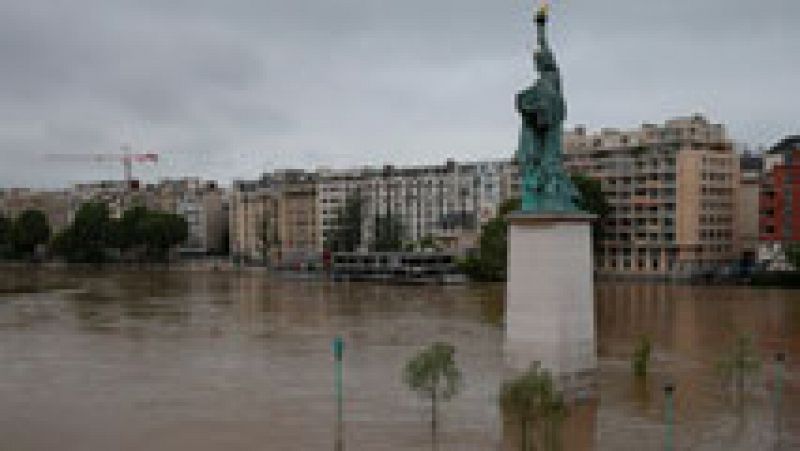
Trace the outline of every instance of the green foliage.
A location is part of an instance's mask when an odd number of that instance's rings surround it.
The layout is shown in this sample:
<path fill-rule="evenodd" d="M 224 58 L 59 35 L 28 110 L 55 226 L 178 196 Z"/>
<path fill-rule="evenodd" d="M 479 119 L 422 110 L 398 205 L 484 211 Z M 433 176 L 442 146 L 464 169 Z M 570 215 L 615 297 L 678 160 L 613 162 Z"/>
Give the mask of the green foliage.
<path fill-rule="evenodd" d="M 378 252 L 395 252 L 403 250 L 403 237 L 404 233 L 403 226 L 398 216 L 389 213 L 386 215 L 375 217 L 375 237 L 372 246 L 372 250 Z"/>
<path fill-rule="evenodd" d="M 439 250 L 440 247 L 434 237 L 429 235 L 420 239 L 418 243 L 418 247 L 422 250 L 430 249 Z"/>
<path fill-rule="evenodd" d="M 576 204 L 581 210 L 595 215 L 598 217 L 592 225 L 592 241 L 596 247 L 602 232 L 602 220 L 607 217 L 610 212 L 611 207 L 602 191 L 602 186 L 600 180 L 578 174 L 572 175 L 572 181 L 579 193 L 578 198 L 574 200 Z"/>
<path fill-rule="evenodd" d="M 785 252 L 787 260 L 793 267 L 794 265 L 795 270 L 800 271 L 800 243 L 793 243 L 788 245 Z"/>
<path fill-rule="evenodd" d="M 143 207 L 137 206 L 125 211 L 120 219 L 116 221 L 110 218 L 108 209 L 105 203 L 90 202 L 82 205 L 76 213 L 72 224 L 54 237 L 51 247 L 56 254 L 65 257 L 69 262 L 80 263 L 103 263 L 107 258 L 107 249 L 115 247 L 123 251 L 132 249 L 138 251 L 141 258 L 157 261 L 166 259 L 169 249 L 184 241 L 188 235 L 188 225 L 182 216 L 170 213 L 150 211 Z"/>
<path fill-rule="evenodd" d="M 188 225 L 186 221 L 182 216 L 174 214 L 161 212 L 149 212 L 142 220 L 141 226 L 144 237 L 144 245 L 147 257 L 152 260 L 161 261 L 166 260 L 170 249 L 185 241 L 188 236 Z"/>
<path fill-rule="evenodd" d="M 55 236 L 51 244 L 51 248 L 56 254 L 64 256 L 69 262 L 100 263 L 106 260 L 106 250 L 111 240 L 113 230 L 108 208 L 106 204 L 97 202 L 84 203 L 79 208 L 71 225 Z"/>
<path fill-rule="evenodd" d="M 651 355 L 652 347 L 651 340 L 646 336 L 641 336 L 634 351 L 631 361 L 633 373 L 636 377 L 643 378 L 647 376 Z"/>
<path fill-rule="evenodd" d="M 461 269 L 474 280 L 485 281 L 502 281 L 506 279 L 507 259 L 507 234 L 508 224 L 506 218 L 508 213 L 518 210 L 521 204 L 520 199 L 509 199 L 500 206 L 497 217 L 491 219 L 483 226 L 479 242 L 479 248 L 477 256 L 470 256 L 460 264 Z"/>
<path fill-rule="evenodd" d="M 455 349 L 452 345 L 447 343 L 437 342 L 422 350 L 407 363 L 403 373 L 404 381 L 412 391 L 417 392 L 420 396 L 431 400 L 431 425 L 433 440 L 436 441 L 437 413 L 437 405 L 439 401 L 447 401 L 453 398 L 459 391 L 462 379 L 461 374 L 454 360 Z"/>
<path fill-rule="evenodd" d="M 722 379 L 729 387 L 733 388 L 740 404 L 743 398 L 746 380 L 760 369 L 760 364 L 754 338 L 751 334 L 743 333 L 737 333 L 734 340 L 729 349 L 717 363 L 717 369 Z"/>
<path fill-rule="evenodd" d="M 0 212 L 0 259 L 10 254 L 12 242 L 13 221 L 6 217 Z"/>
<path fill-rule="evenodd" d="M 363 201 L 359 193 L 355 193 L 346 197 L 344 205 L 338 207 L 336 211 L 334 221 L 335 227 L 331 229 L 331 233 L 326 239 L 325 248 L 333 252 L 353 252 L 361 245 L 361 238 L 363 214 Z"/>
<path fill-rule="evenodd" d="M 500 402 L 502 410 L 518 422 L 520 430 L 520 451 L 529 451 L 534 441 L 541 443 L 544 448 L 549 450 L 558 449 L 560 443 L 559 438 L 559 427 L 568 413 L 561 393 L 557 391 L 552 377 L 549 371 L 541 369 L 538 362 L 534 362 L 527 371 L 514 379 L 503 383 L 500 393 Z M 539 432 L 537 440 L 531 440 L 530 432 Z"/>
<path fill-rule="evenodd" d="M 25 210 L 16 218 L 11 229 L 11 246 L 15 255 L 25 257 L 32 257 L 38 246 L 48 242 L 50 235 L 50 227 L 46 215 L 42 212 L 38 210 Z"/>
<path fill-rule="evenodd" d="M 572 181 L 580 195 L 575 200 L 576 205 L 582 210 L 596 215 L 601 218 L 607 216 L 610 211 L 610 205 L 602 191 L 601 181 L 581 174 L 572 175 Z"/>
<path fill-rule="evenodd" d="M 116 223 L 111 238 L 110 244 L 124 251 L 138 246 L 142 246 L 145 242 L 145 237 L 143 225 L 150 212 L 144 206 L 134 206 L 123 213 L 121 218 Z"/>

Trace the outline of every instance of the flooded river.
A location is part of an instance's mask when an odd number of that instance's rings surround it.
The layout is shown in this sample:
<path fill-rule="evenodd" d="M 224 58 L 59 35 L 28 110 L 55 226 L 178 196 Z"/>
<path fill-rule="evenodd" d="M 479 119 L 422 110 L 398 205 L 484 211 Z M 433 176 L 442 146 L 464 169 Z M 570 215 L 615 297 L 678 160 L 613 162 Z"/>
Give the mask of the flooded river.
<path fill-rule="evenodd" d="M 0 278 L 0 450 L 163 450 L 334 450 L 337 424 L 331 339 L 338 334 L 344 338 L 344 450 L 430 450 L 429 407 L 402 383 L 402 367 L 415 352 L 435 340 L 455 344 L 464 382 L 459 395 L 441 407 L 440 450 L 509 450 L 497 399 L 504 376 L 503 285 L 476 285 L 433 287 L 346 283 L 267 276 L 261 273 L 65 272 L 3 269 Z M 663 382 L 670 381 L 676 385 L 675 439 L 678 449 L 709 450 L 770 449 L 798 449 L 800 439 L 800 291 L 702 286 L 599 281 L 596 292 L 598 365 L 595 400 L 577 409 L 565 427 L 588 448 L 607 450 L 662 449 L 665 436 Z M 744 399 L 740 403 L 722 383 L 717 366 L 739 333 L 753 334 L 761 366 L 747 381 Z M 648 381 L 636 381 L 630 370 L 630 355 L 642 334 L 653 339 L 653 361 Z M 787 352 L 786 374 L 776 409 L 774 354 Z"/>

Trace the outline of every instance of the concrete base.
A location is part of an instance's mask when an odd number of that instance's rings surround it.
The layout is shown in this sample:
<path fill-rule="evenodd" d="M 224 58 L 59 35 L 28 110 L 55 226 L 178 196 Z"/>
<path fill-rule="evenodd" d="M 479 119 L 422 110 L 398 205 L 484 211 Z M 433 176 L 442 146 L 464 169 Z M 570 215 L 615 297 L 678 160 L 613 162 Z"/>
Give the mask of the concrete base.
<path fill-rule="evenodd" d="M 511 370 L 524 370 L 535 360 L 555 374 L 567 378 L 593 371 L 596 367 L 595 317 L 591 223 L 595 216 L 587 214 L 533 214 L 516 213 L 509 215 L 508 278 L 506 289 L 506 336 L 505 353 L 507 365 Z"/>

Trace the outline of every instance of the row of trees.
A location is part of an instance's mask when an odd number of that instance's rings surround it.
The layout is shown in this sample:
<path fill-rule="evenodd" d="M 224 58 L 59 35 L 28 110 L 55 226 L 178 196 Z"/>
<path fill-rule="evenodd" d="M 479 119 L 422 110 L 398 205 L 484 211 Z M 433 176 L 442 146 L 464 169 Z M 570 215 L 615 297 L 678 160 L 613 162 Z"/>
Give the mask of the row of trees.
<path fill-rule="evenodd" d="M 49 223 L 45 214 L 37 210 L 25 210 L 16 219 L 8 218 L 0 214 L 0 258 L 31 258 L 39 246 L 48 242 L 51 232 Z"/>
<path fill-rule="evenodd" d="M 549 371 L 542 369 L 538 363 L 533 363 L 529 369 L 517 377 L 503 383 L 500 393 L 500 404 L 503 412 L 517 423 L 520 435 L 520 451 L 528 451 L 535 445 L 535 449 L 559 450 L 560 425 L 567 415 L 566 404 Z M 448 343 L 437 342 L 422 350 L 406 363 L 403 373 L 403 379 L 409 388 L 431 403 L 431 433 L 433 448 L 437 450 L 437 435 L 439 403 L 448 401 L 459 393 L 462 383 L 462 375 L 455 361 L 455 347 Z"/>
<path fill-rule="evenodd" d="M 31 258 L 47 244 L 52 254 L 61 256 L 70 262 L 83 263 L 101 263 L 115 256 L 125 256 L 142 261 L 163 261 L 167 259 L 170 249 L 186 240 L 188 233 L 188 225 L 183 217 L 176 214 L 153 211 L 137 206 L 128 210 L 118 219 L 111 218 L 106 203 L 91 202 L 82 205 L 76 213 L 73 222 L 60 232 L 52 236 L 47 217 L 43 212 L 36 210 L 25 210 L 14 220 L 0 216 L 0 256 L 7 258 Z"/>
<path fill-rule="evenodd" d="M 507 265 L 507 239 L 508 223 L 506 217 L 509 213 L 520 209 L 520 199 L 510 199 L 500 206 L 497 216 L 486 223 L 481 230 L 478 253 L 465 259 L 462 263 L 462 270 L 475 280 L 484 281 L 506 281 Z M 582 210 L 598 216 L 598 220 L 593 224 L 593 238 L 595 242 L 600 232 L 600 224 L 610 211 L 610 206 L 602 192 L 601 185 L 598 180 L 581 175 L 573 175 L 572 180 L 580 195 L 575 200 L 576 205 Z"/>
<path fill-rule="evenodd" d="M 54 254 L 63 256 L 68 262 L 101 263 L 109 259 L 111 249 L 119 250 L 119 255 L 141 261 L 165 261 L 171 249 L 186 240 L 188 236 L 188 224 L 181 215 L 149 210 L 141 206 L 137 206 L 125 211 L 120 219 L 114 219 L 110 217 L 107 205 L 103 203 L 85 203 L 77 212 L 72 224 L 56 235 L 51 243 Z"/>
<path fill-rule="evenodd" d="M 503 413 L 516 424 L 520 450 L 525 451 L 532 449 L 557 450 L 562 448 L 560 429 L 569 412 L 563 396 L 550 372 L 535 362 L 526 371 L 502 384 L 499 400 Z M 408 361 L 403 371 L 403 379 L 408 387 L 430 403 L 431 413 L 431 429 L 433 448 L 437 449 L 438 414 L 441 402 L 449 401 L 459 393 L 463 380 L 462 375 L 455 360 L 455 347 L 448 343 L 437 342 L 422 350 Z M 715 368 L 725 391 L 729 392 L 736 408 L 744 408 L 748 385 L 762 366 L 754 335 L 733 330 L 731 339 L 716 363 Z M 652 343 L 649 337 L 644 336 L 639 339 L 631 356 L 632 371 L 636 384 L 647 381 L 652 355 Z M 785 354 L 780 354 L 778 363 L 782 364 Z M 781 393 L 775 394 L 780 400 Z"/>

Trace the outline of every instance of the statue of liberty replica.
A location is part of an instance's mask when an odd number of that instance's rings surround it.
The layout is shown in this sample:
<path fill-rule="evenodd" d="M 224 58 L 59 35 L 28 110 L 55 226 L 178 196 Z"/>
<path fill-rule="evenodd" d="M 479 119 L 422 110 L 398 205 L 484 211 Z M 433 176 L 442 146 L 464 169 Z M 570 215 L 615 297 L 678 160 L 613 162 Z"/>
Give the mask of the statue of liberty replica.
<path fill-rule="evenodd" d="M 533 85 L 518 93 L 516 99 L 516 108 L 522 120 L 519 142 L 516 156 L 522 181 L 522 211 L 526 213 L 553 212 L 579 212 L 573 201 L 577 193 L 562 164 L 562 125 L 566 117 L 566 106 L 563 95 L 559 68 L 547 41 L 546 28 L 548 17 L 548 9 L 544 4 L 533 17 L 537 30 L 538 49 L 533 54 L 534 65 L 540 76 Z"/>
<path fill-rule="evenodd" d="M 539 77 L 532 85 L 517 94 L 516 107 L 522 121 L 516 157 L 521 177 L 522 209 L 508 215 L 508 239 L 504 357 L 507 369 L 511 374 L 528 369 L 532 361 L 558 376 L 567 400 L 575 393 L 592 393 L 593 379 L 597 364 L 596 352 L 592 233 L 591 225 L 597 216 L 581 211 L 576 205 L 577 191 L 562 165 L 562 126 L 566 116 L 566 109 L 559 69 L 547 40 L 548 9 L 542 6 L 533 16 L 537 31 L 538 47 L 533 56 Z"/>

